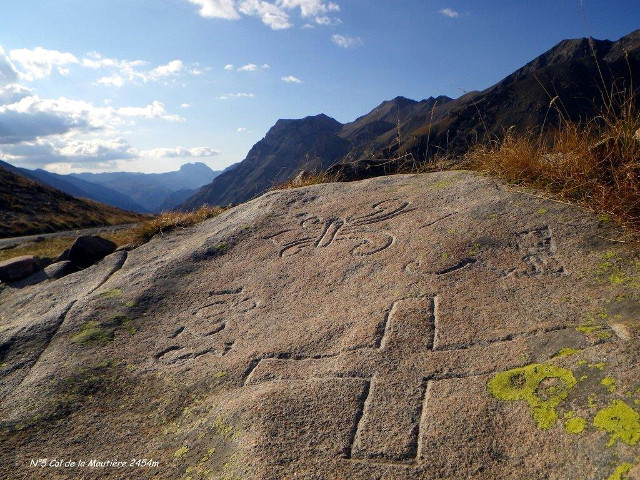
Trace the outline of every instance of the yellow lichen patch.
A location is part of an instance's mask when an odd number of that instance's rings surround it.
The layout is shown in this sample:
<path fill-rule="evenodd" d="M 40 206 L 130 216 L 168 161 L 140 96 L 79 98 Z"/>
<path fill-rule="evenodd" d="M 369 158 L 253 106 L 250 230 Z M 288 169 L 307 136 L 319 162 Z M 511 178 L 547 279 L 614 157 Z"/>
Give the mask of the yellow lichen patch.
<path fill-rule="evenodd" d="M 123 293 L 121 289 L 111 289 L 100 293 L 100 296 L 106 298 L 113 298 L 120 297 Z"/>
<path fill-rule="evenodd" d="M 634 465 L 629 463 L 623 463 L 617 467 L 613 473 L 609 476 L 607 480 L 624 480 L 628 478 L 627 476 L 630 471 Z"/>
<path fill-rule="evenodd" d="M 525 400 L 531 408 L 533 418 L 539 428 L 545 430 L 550 428 L 556 423 L 558 416 L 555 408 L 567 397 L 569 390 L 575 386 L 577 382 L 573 374 L 570 370 L 546 364 L 533 364 L 526 366 L 495 374 L 488 382 L 487 387 L 490 393 L 499 400 L 512 401 Z"/>
<path fill-rule="evenodd" d="M 633 409 L 623 401 L 619 400 L 614 400 L 609 406 L 599 411 L 596 415 L 593 421 L 593 425 L 597 428 L 605 431 L 610 434 L 610 439 L 606 446 L 611 447 L 618 440 L 632 446 L 637 444 L 640 439 L 640 414 Z"/>
<path fill-rule="evenodd" d="M 582 324 L 578 326 L 577 325 L 576 330 L 584 334 L 590 334 L 592 333 L 603 329 L 603 327 L 604 326 L 600 325 Z"/>
<path fill-rule="evenodd" d="M 536 214 L 540 215 L 544 215 L 544 214 L 548 213 L 548 209 L 544 208 L 539 208 L 541 209 L 536 210 Z"/>
<path fill-rule="evenodd" d="M 599 370 L 603 370 L 606 365 L 606 363 L 604 362 L 597 362 L 599 363 L 594 363 L 588 364 L 589 369 L 590 368 L 594 368 Z"/>
<path fill-rule="evenodd" d="M 180 458 L 186 454 L 189 450 L 190 449 L 186 446 L 183 446 L 179 448 L 174 452 L 174 458 Z"/>
<path fill-rule="evenodd" d="M 584 430 L 586 426 L 586 420 L 582 417 L 576 416 L 574 412 L 569 412 L 564 416 L 565 420 L 564 425 L 565 429 L 568 433 L 575 434 L 581 434 Z"/>
<path fill-rule="evenodd" d="M 568 348 L 563 348 L 556 352 L 553 356 L 553 358 L 560 358 L 572 355 L 580 352 L 581 350 L 580 349 Z"/>
<path fill-rule="evenodd" d="M 612 393 L 613 393 L 617 390 L 617 386 L 616 381 L 614 378 L 610 377 L 605 377 L 600 383 L 606 387 L 607 387 L 608 391 Z"/>

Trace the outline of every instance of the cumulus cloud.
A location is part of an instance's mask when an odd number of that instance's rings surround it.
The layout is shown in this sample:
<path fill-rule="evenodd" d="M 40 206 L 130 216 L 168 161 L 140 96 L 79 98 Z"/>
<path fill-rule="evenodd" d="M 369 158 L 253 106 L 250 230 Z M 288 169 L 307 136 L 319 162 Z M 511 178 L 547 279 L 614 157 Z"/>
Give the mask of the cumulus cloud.
<path fill-rule="evenodd" d="M 155 78 L 166 77 L 176 75 L 182 72 L 184 68 L 184 63 L 180 60 L 174 60 L 164 65 L 159 66 L 150 71 L 149 74 L 151 78 Z"/>
<path fill-rule="evenodd" d="M 187 157 L 212 157 L 220 154 L 219 150 L 214 149 L 207 147 L 202 147 L 186 148 L 179 146 L 178 147 L 168 148 L 157 148 L 138 152 L 138 156 L 144 158 L 164 158 Z"/>
<path fill-rule="evenodd" d="M 311 20 L 319 25 L 330 25 L 339 23 L 340 19 L 330 16 L 340 11 L 339 5 L 331 1 L 319 0 L 275 0 L 271 1 L 261 0 L 186 0 L 200 7 L 199 14 L 206 18 L 218 18 L 230 20 L 237 20 L 243 15 L 257 17 L 261 19 L 264 24 L 275 30 L 287 29 L 294 26 L 290 16 L 290 12 L 298 10 L 301 18 L 307 21 Z"/>
<path fill-rule="evenodd" d="M 17 82 L 18 78 L 18 73 L 15 68 L 13 64 L 6 54 L 3 48 L 0 45 L 0 86 L 6 86 Z"/>
<path fill-rule="evenodd" d="M 439 10 L 439 13 L 447 17 L 451 18 L 455 18 L 460 17 L 460 14 L 456 11 L 450 8 L 446 8 Z"/>
<path fill-rule="evenodd" d="M 282 81 L 286 83 L 295 83 L 299 84 L 303 82 L 295 76 L 288 75 L 290 76 L 285 76 L 281 78 Z"/>
<path fill-rule="evenodd" d="M 14 103 L 0 106 L 0 144 L 6 144 L 30 141 L 43 137 L 66 134 L 72 131 L 81 132 L 100 130 L 113 130 L 117 127 L 136 118 L 151 119 L 158 119 L 175 122 L 184 121 L 182 117 L 168 113 L 161 102 L 155 101 L 148 105 L 141 107 L 128 107 L 114 108 L 110 106 L 99 107 L 88 102 L 68 99 L 64 97 L 56 99 L 41 99 L 36 95 L 29 95 Z"/>
<path fill-rule="evenodd" d="M 69 116 L 44 111 L 28 112 L 4 111 L 0 110 L 0 144 L 12 144 L 34 140 L 40 137 L 66 133 L 73 129 L 86 128 L 88 125 L 86 121 L 81 119 L 74 119 Z"/>
<path fill-rule="evenodd" d="M 220 100 L 237 99 L 248 98 L 254 98 L 256 94 L 252 93 L 247 93 L 240 92 L 236 93 L 226 93 L 221 95 L 217 97 L 216 98 Z"/>
<path fill-rule="evenodd" d="M 158 101 L 155 101 L 150 104 L 143 107 L 122 107 L 117 110 L 117 114 L 126 117 L 136 117 L 152 119 L 153 118 L 157 118 L 169 121 L 180 122 L 185 120 L 178 115 L 172 115 L 167 113 L 163 103 Z"/>
<path fill-rule="evenodd" d="M 4 105 L 8 104 L 15 103 L 28 96 L 32 93 L 31 89 L 15 83 L 4 86 L 0 85 L 0 105 Z"/>
<path fill-rule="evenodd" d="M 87 57 L 82 59 L 81 64 L 84 68 L 111 70 L 113 74 L 102 77 L 94 84 L 118 87 L 122 87 L 126 82 L 135 83 L 147 83 L 153 81 L 165 81 L 169 79 L 175 79 L 186 74 L 197 76 L 203 73 L 202 69 L 196 64 L 188 66 L 178 59 L 173 60 L 167 63 L 153 68 L 149 68 L 149 63 L 142 60 L 121 60 L 113 58 L 106 58 L 96 52 L 90 52 Z"/>
<path fill-rule="evenodd" d="M 351 48 L 355 48 L 363 45 L 365 43 L 358 37 L 350 37 L 337 34 L 333 34 L 331 38 L 334 43 L 339 46 L 346 49 Z"/>
<path fill-rule="evenodd" d="M 190 108 L 194 105 L 191 103 L 182 103 L 181 106 L 181 108 L 186 109 Z"/>
<path fill-rule="evenodd" d="M 19 74 L 24 80 L 31 81 L 50 76 L 55 68 L 60 74 L 64 75 L 68 74 L 69 70 L 64 68 L 65 65 L 80 63 L 77 57 L 70 53 L 62 52 L 55 50 L 48 50 L 41 47 L 37 47 L 34 49 L 17 49 L 9 51 L 9 57 L 17 68 Z"/>
<path fill-rule="evenodd" d="M 238 127 L 235 131 L 239 133 L 247 131 L 247 128 L 243 127 Z"/>
<path fill-rule="evenodd" d="M 221 154 L 218 150 L 205 146 L 188 148 L 182 147 L 168 147 L 145 150 L 139 150 L 131 146 L 127 140 L 120 138 L 96 138 L 67 140 L 63 138 L 53 140 L 47 139 L 40 139 L 13 145 L 0 145 L 0 152 L 4 158 L 14 164 L 30 167 L 40 168 L 44 166 L 51 171 L 67 171 L 74 168 L 95 169 L 102 169 L 114 166 L 116 161 L 128 161 L 142 158 L 147 159 L 174 158 L 186 157 L 193 158 L 202 158 L 211 157 Z"/>
<path fill-rule="evenodd" d="M 245 65 L 244 65 L 237 68 L 237 71 L 242 72 L 252 72 L 256 71 L 260 69 L 266 70 L 271 68 L 269 64 L 264 64 L 259 67 L 255 64 L 254 63 L 250 63 Z M 232 64 L 229 70 L 233 68 Z M 226 66 L 225 69 L 227 69 Z"/>
<path fill-rule="evenodd" d="M 124 80 L 120 75 L 116 74 L 113 75 L 108 77 L 102 77 L 95 83 L 102 85 L 113 86 L 118 88 L 123 86 L 124 84 Z"/>
<path fill-rule="evenodd" d="M 232 71 L 234 69 L 234 65 L 232 64 L 227 64 L 224 66 L 224 70 L 228 71 Z"/>
<path fill-rule="evenodd" d="M 187 0 L 191 3 L 200 7 L 199 15 L 206 18 L 218 18 L 230 20 L 240 19 L 240 16 L 234 6 L 234 0 Z"/>
<path fill-rule="evenodd" d="M 0 150 L 4 157 L 12 163 L 33 167 L 49 166 L 63 163 L 69 166 L 74 165 L 78 166 L 83 165 L 88 167 L 105 166 L 117 160 L 128 160 L 136 157 L 136 150 L 132 148 L 126 140 L 117 138 L 115 139 L 98 139 L 76 140 L 66 142 L 62 139 L 57 140 L 39 139 L 14 145 L 4 145 Z"/>
<path fill-rule="evenodd" d="M 251 63 L 242 66 L 237 69 L 240 72 L 252 72 L 258 70 L 258 66 L 255 64 Z"/>
<path fill-rule="evenodd" d="M 290 21 L 289 15 L 278 5 L 262 0 L 243 0 L 238 7 L 240 12 L 249 16 L 256 16 L 260 18 L 264 24 L 275 30 L 287 29 L 292 27 L 293 25 Z"/>

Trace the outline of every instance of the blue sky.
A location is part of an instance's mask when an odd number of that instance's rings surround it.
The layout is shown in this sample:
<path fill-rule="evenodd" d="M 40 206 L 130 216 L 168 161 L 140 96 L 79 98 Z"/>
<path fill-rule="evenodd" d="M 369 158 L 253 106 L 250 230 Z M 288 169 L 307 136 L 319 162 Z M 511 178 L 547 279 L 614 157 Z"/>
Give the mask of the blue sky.
<path fill-rule="evenodd" d="M 640 27 L 640 4 L 637 0 L 609 1 L 551 0 L 509 1 L 346 0 L 3 0 L 0 19 L 0 159 L 22 166 L 59 172 L 120 170 L 154 172 L 173 170 L 185 162 L 203 161 L 217 170 L 243 159 L 251 148 L 279 118 L 299 118 L 324 112 L 342 122 L 353 120 L 384 101 L 400 95 L 418 100 L 443 94 L 453 97 L 491 85 L 565 38 L 589 36 L 614 40 Z"/>

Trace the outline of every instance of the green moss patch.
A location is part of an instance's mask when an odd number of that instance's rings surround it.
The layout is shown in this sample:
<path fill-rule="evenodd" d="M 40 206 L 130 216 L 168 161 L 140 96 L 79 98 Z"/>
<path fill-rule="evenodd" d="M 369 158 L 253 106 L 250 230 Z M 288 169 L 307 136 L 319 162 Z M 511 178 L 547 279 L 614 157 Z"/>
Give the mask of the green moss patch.
<path fill-rule="evenodd" d="M 556 423 L 558 416 L 555 408 L 567 397 L 570 390 L 576 385 L 577 381 L 570 370 L 546 364 L 532 364 L 527 366 L 498 373 L 488 381 L 487 386 L 490 393 L 499 400 L 512 401 L 526 401 L 532 410 L 532 416 L 538 428 L 545 430 L 550 428 Z"/>

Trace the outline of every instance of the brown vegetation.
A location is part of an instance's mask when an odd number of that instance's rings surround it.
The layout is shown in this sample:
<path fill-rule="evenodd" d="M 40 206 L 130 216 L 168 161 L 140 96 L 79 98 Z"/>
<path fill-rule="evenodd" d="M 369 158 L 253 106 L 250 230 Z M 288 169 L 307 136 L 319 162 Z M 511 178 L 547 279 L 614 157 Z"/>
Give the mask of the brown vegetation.
<path fill-rule="evenodd" d="M 563 121 L 559 127 L 549 132 L 531 132 L 527 134 L 516 134 L 513 129 L 506 130 L 502 139 L 476 145 L 466 155 L 467 162 L 474 168 L 502 178 L 510 182 L 543 189 L 566 201 L 576 202 L 599 213 L 612 216 L 624 225 L 640 228 L 640 115 L 635 107 L 637 99 L 634 94 L 620 92 L 608 96 L 605 108 L 600 115 L 586 122 L 574 123 Z"/>

